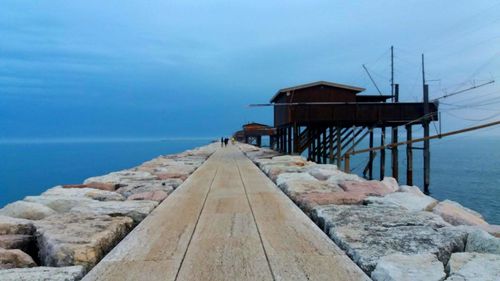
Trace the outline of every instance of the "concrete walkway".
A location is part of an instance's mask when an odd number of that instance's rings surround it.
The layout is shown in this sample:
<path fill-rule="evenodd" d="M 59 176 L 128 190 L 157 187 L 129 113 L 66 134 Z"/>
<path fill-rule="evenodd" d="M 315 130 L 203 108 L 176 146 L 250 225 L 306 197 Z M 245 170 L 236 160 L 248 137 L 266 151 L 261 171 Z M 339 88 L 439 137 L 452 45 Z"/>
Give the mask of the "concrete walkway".
<path fill-rule="evenodd" d="M 220 149 L 210 158 L 140 224 L 87 275 L 83 280 L 218 280 L 370 280 L 341 250 L 240 151 L 234 146 Z"/>

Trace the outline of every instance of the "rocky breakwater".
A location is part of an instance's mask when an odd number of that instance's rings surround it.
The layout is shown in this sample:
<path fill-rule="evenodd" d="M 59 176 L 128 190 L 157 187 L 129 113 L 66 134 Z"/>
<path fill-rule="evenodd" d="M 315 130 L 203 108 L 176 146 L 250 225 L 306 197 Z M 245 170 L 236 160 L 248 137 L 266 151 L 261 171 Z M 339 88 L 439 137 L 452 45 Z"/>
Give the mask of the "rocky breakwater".
<path fill-rule="evenodd" d="M 488 224 L 478 213 L 450 200 L 439 201 L 422 193 L 418 187 L 399 185 L 394 178 L 387 177 L 380 181 L 373 180 L 369 181 L 356 175 L 342 172 L 335 165 L 317 164 L 306 160 L 299 156 L 282 156 L 271 150 L 258 148 L 247 144 L 239 144 L 240 149 L 292 200 L 341 248 L 374 280 L 424 281 L 445 280 L 451 281 L 488 280 L 500 280 L 500 226 Z"/>
<path fill-rule="evenodd" d="M 22 200 L 11 203 L 0 209 L 0 280 L 78 280 L 102 258 L 161 202 L 187 179 L 217 148 L 218 144 L 212 144 L 177 154 L 161 156 L 133 168 L 87 179 L 81 184 L 62 185 L 51 188 L 37 196 L 28 196 Z"/>

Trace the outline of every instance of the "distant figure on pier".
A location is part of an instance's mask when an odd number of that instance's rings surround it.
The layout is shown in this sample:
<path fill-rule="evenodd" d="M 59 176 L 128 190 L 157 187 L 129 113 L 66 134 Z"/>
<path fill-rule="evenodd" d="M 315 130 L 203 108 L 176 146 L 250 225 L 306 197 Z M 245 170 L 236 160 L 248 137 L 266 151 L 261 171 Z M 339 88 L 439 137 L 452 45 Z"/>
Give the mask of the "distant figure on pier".
<path fill-rule="evenodd" d="M 224 139 L 222 136 L 220 140 L 221 146 L 222 147 L 224 147 Z"/>
<path fill-rule="evenodd" d="M 229 141 L 228 137 L 227 139 L 226 137 L 224 140 L 224 144 L 226 147 Z"/>
<path fill-rule="evenodd" d="M 235 143 L 235 139 L 233 136 L 231 139 L 231 144 L 234 145 Z"/>

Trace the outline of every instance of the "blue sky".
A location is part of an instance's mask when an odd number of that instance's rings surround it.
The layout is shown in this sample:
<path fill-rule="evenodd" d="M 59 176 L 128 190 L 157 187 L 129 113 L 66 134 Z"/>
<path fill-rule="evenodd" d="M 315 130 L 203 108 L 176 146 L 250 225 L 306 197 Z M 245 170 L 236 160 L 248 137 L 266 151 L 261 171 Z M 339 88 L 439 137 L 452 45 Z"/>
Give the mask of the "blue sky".
<path fill-rule="evenodd" d="M 365 87 L 368 94 L 377 93 L 361 66 L 365 63 L 384 92 L 389 92 L 389 46 L 395 45 L 396 81 L 401 84 L 401 99 L 409 102 L 421 99 L 420 53 L 426 53 L 428 78 L 431 82 L 431 97 L 436 97 L 493 79 L 499 82 L 443 101 L 450 104 L 461 105 L 475 101 L 477 107 L 458 110 L 452 105 L 442 105 L 443 130 L 449 130 L 498 119 L 500 111 L 500 3 L 495 1 L 331 1 L 41 1 L 0 0 L 0 138 L 156 137 L 215 136 L 232 132 L 248 121 L 272 123 L 272 108 L 248 108 L 248 104 L 266 102 L 280 88 L 318 80 L 325 80 Z M 498 134 L 500 129 L 485 132 Z"/>

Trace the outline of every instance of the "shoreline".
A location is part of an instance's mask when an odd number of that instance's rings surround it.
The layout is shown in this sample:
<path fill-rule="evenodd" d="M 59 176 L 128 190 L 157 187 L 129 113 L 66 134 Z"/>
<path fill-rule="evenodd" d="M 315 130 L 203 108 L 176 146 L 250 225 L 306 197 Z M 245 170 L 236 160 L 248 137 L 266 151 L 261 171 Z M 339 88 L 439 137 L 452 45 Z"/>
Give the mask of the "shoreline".
<path fill-rule="evenodd" d="M 203 164 L 219 145 L 214 142 L 209 144 L 174 154 L 160 156 L 132 168 L 86 179 L 82 184 L 76 184 L 55 186 L 36 196 L 28 196 L 23 199 L 9 203 L 0 210 L 0 280 L 16 280 L 22 278 L 26 280 L 79 280 L 143 220 L 199 167 Z"/>

